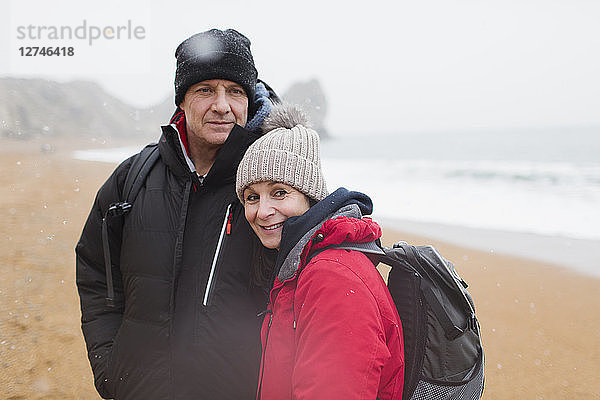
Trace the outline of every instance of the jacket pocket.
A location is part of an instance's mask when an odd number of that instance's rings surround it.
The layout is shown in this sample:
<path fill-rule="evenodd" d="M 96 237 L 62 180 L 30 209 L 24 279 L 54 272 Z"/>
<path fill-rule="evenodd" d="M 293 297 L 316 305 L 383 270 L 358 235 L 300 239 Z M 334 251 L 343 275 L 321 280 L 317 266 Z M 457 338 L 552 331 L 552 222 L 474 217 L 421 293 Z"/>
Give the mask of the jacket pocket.
<path fill-rule="evenodd" d="M 220 256 L 225 246 L 227 238 L 231 234 L 232 212 L 231 208 L 233 204 L 229 204 L 224 215 L 222 226 L 215 250 L 213 257 L 204 293 L 202 304 L 207 308 L 211 303 L 211 299 L 214 293 L 215 286 L 219 263 Z"/>

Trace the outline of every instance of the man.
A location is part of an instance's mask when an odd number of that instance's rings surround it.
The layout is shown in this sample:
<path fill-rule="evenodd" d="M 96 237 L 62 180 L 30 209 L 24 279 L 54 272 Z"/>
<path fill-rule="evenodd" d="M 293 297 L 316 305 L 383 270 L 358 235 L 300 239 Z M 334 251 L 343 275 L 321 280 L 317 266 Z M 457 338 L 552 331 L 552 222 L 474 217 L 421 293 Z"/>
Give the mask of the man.
<path fill-rule="evenodd" d="M 83 331 L 97 389 L 102 397 L 120 399 L 250 399 L 255 397 L 260 352 L 258 311 L 264 308 L 265 299 L 254 295 L 250 283 L 250 260 L 252 256 L 252 234 L 235 193 L 235 175 L 238 164 L 246 149 L 258 135 L 243 128 L 258 129 L 276 96 L 257 77 L 248 39 L 234 30 L 221 31 L 215 29 L 189 37 L 176 50 L 175 102 L 178 108 L 169 126 L 164 126 L 158 146 L 159 156 L 126 216 L 108 219 L 109 205 L 122 201 L 124 183 L 135 156 L 122 163 L 100 189 L 77 246 L 77 283 L 81 302 Z M 112 265 L 107 275 L 102 243 L 102 218 L 106 218 Z"/>

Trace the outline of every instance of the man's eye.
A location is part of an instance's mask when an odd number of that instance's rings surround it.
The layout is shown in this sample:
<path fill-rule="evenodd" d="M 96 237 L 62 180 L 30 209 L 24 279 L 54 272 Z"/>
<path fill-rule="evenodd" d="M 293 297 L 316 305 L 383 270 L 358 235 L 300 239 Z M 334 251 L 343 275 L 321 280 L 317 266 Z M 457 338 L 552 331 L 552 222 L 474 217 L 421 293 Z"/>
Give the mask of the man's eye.
<path fill-rule="evenodd" d="M 210 93 L 211 91 L 211 89 L 207 87 L 201 87 L 196 90 L 196 92 L 201 93 Z"/>
<path fill-rule="evenodd" d="M 245 96 L 245 92 L 242 89 L 238 88 L 232 88 L 230 91 L 230 93 L 236 96 Z"/>

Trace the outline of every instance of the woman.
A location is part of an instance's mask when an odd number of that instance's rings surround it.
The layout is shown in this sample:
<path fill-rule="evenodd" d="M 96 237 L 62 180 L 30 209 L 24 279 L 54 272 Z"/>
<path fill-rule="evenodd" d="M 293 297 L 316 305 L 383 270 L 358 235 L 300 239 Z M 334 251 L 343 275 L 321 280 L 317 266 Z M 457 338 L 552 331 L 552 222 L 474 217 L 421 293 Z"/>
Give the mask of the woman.
<path fill-rule="evenodd" d="M 373 264 L 363 253 L 352 250 L 328 248 L 343 243 L 364 243 L 376 241 L 381 235 L 381 228 L 369 218 L 361 217 L 372 212 L 372 202 L 366 195 L 341 188 L 328 196 L 320 165 L 318 133 L 308 128 L 299 110 L 277 105 L 263 128 L 267 133 L 250 146 L 238 168 L 236 186 L 238 197 L 244 206 L 246 218 L 264 247 L 277 250 L 277 261 L 269 267 L 268 257 L 255 257 L 256 276 L 268 277 L 272 286 L 262 330 L 262 361 L 258 392 L 258 399 L 402 399 L 404 360 L 402 330 L 399 317 L 385 284 Z"/>

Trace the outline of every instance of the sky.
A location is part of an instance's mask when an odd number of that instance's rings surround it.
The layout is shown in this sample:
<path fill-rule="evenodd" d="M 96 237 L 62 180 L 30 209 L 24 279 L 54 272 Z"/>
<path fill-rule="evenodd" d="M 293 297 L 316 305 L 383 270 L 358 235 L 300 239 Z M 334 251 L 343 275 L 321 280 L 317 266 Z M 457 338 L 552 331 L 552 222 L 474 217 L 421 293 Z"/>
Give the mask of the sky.
<path fill-rule="evenodd" d="M 302 2 L 222 0 L 215 2 L 182 0 L 177 2 L 135 0 L 91 2 L 78 1 L 4 0 L 3 7 L 8 10 L 0 16 L 0 74 L 5 77 L 40 77 L 61 81 L 80 79 L 96 81 L 110 93 L 135 106 L 147 107 L 173 96 L 174 52 L 178 44 L 192 34 L 212 28 L 235 28 L 250 39 L 259 76 L 281 94 L 295 82 L 318 78 L 328 99 L 327 129 L 335 136 L 383 134 L 418 131 L 492 130 L 531 127 L 600 126 L 600 2 L 593 0 L 493 0 L 347 1 L 343 2 L 306 0 Z M 33 46 L 73 47 L 74 56 L 21 56 L 21 51 Z M 86 33 L 85 38 L 49 38 L 50 27 L 66 27 Z M 104 30 L 111 39 L 103 37 L 92 39 L 93 29 Z M 124 27 L 119 38 L 114 37 L 119 27 Z"/>

